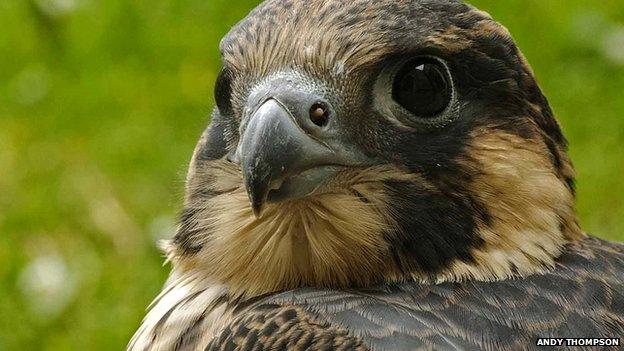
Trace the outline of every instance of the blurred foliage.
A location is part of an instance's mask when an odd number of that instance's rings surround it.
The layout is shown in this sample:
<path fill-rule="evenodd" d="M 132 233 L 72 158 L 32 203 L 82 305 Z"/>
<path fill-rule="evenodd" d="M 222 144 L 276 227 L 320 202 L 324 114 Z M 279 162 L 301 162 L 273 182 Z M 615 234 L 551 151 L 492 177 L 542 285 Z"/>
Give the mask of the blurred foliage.
<path fill-rule="evenodd" d="M 168 272 L 155 242 L 172 234 L 181 200 L 185 167 L 199 134 L 205 126 L 212 102 L 212 85 L 219 68 L 218 42 L 231 26 L 258 2 L 245 0 L 126 0 L 0 0 L 0 326 L 0 350 L 46 350 L 69 349 L 102 350 L 122 349 L 138 325 L 150 300 L 157 294 Z M 578 171 L 578 208 L 584 229 L 608 239 L 624 240 L 624 8 L 622 0 L 591 2 L 580 0 L 473 0 L 473 4 L 489 12 L 509 28 L 532 65 L 570 141 L 572 157 Z"/>

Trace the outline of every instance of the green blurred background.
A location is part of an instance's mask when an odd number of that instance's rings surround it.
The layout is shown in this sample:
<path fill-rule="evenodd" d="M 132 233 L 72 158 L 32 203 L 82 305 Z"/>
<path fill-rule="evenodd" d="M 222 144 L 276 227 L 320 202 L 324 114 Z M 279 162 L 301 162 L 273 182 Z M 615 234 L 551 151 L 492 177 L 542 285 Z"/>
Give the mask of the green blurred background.
<path fill-rule="evenodd" d="M 156 295 L 169 272 L 155 244 L 158 239 L 170 236 L 174 232 L 176 212 L 180 209 L 185 167 L 213 104 L 212 85 L 220 66 L 217 46 L 222 35 L 258 2 L 245 0 L 127 0 L 1 0 L 0 5 L 0 350 L 107 350 L 122 349 L 138 325 L 150 300 Z M 605 238 L 624 241 L 624 2 L 618 0 L 589 2 L 585 0 L 473 0 L 473 4 L 489 12 L 509 28 L 532 65 L 570 141 L 572 157 L 578 172 L 578 208 L 584 229 Z"/>

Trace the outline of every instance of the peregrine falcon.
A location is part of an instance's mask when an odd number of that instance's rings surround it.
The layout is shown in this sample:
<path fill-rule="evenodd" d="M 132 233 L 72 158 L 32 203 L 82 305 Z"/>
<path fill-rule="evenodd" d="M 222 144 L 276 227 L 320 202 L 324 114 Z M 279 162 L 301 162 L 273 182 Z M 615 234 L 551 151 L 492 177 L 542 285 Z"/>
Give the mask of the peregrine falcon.
<path fill-rule="evenodd" d="M 231 30 L 220 43 L 223 67 L 215 86 L 216 107 L 190 161 L 184 208 L 177 233 L 165 248 L 174 270 L 129 344 L 128 350 L 510 350 L 538 348 L 538 338 L 624 338 L 624 246 L 587 235 L 579 226 L 574 209 L 574 171 L 567 153 L 566 140 L 532 71 L 507 30 L 485 13 L 456 0 L 266 0 Z"/>

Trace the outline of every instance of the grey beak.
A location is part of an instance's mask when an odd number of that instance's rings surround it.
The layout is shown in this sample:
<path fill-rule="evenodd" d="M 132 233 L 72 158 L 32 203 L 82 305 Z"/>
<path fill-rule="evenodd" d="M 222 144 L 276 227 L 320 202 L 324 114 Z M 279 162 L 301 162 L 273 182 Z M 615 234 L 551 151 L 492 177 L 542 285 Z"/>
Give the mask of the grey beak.
<path fill-rule="evenodd" d="M 254 213 L 259 217 L 267 200 L 269 192 L 280 188 L 285 177 L 304 171 L 315 166 L 331 164 L 334 160 L 334 154 L 332 150 L 310 136 L 302 129 L 288 109 L 275 99 L 271 98 L 264 102 L 250 118 L 240 142 L 237 151 L 237 157 L 241 163 L 244 181 Z"/>
<path fill-rule="evenodd" d="M 338 108 L 340 101 L 335 95 L 331 101 L 325 96 L 326 90 L 320 83 L 308 81 L 290 73 L 282 73 L 268 79 L 265 83 L 251 90 L 246 103 L 250 114 L 242 116 L 239 142 L 232 160 L 241 166 L 245 185 L 253 211 L 258 218 L 261 214 L 266 203 L 273 203 L 310 196 L 332 190 L 323 187 L 338 172 L 348 167 L 361 167 L 374 164 L 375 160 L 363 153 L 353 140 L 346 123 L 340 118 Z"/>

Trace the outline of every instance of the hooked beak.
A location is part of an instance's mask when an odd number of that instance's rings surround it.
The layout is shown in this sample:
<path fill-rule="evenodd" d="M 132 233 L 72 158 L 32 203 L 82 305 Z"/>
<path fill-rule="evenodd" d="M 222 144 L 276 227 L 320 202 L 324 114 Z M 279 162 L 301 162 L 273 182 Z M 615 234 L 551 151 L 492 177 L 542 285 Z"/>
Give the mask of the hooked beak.
<path fill-rule="evenodd" d="M 315 96 L 290 91 L 279 98 L 271 97 L 265 100 L 248 119 L 234 156 L 234 161 L 240 163 L 246 188 L 254 214 L 259 218 L 266 203 L 283 201 L 287 199 L 300 198 L 309 195 L 324 184 L 335 174 L 346 167 L 362 165 L 365 158 L 355 148 L 344 141 L 343 133 L 338 132 L 338 123 L 332 119 L 334 113 L 330 105 Z M 323 111 L 330 120 L 317 123 Z"/>

